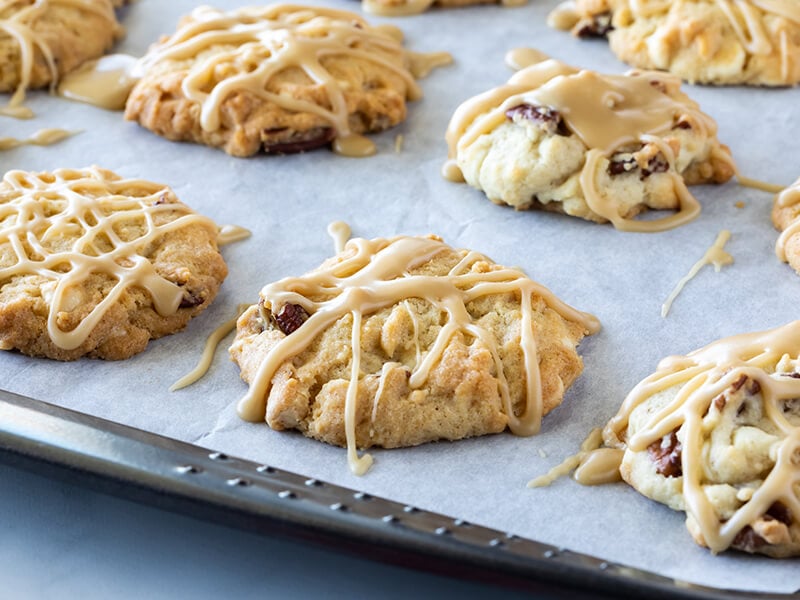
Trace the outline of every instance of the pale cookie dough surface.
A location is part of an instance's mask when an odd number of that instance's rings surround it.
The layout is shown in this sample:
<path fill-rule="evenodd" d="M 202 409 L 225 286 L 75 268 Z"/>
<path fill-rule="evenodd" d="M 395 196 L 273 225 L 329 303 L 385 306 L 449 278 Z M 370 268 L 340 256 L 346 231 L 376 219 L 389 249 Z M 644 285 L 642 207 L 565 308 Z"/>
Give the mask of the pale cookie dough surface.
<path fill-rule="evenodd" d="M 103 55 L 124 32 L 116 19 L 111 1 L 105 0 L 0 0 L 0 92 L 12 92 L 22 85 L 31 88 L 42 88 L 57 82 L 62 76 L 88 60 Z"/>
<path fill-rule="evenodd" d="M 620 469 L 623 479 L 642 494 L 673 509 L 687 512 L 686 526 L 697 543 L 718 552 L 731 549 L 777 557 L 800 556 L 800 364 L 797 358 L 799 321 L 776 330 L 721 340 L 689 356 L 665 359 L 658 371 L 639 384 L 629 395 L 619 413 L 604 430 L 606 443 L 626 448 Z"/>
<path fill-rule="evenodd" d="M 796 85 L 800 80 L 800 5 L 794 0 L 773 0 L 733 2 L 729 0 L 680 0 L 672 2 L 652 0 L 576 0 L 572 32 L 579 37 L 608 37 L 611 48 L 620 59 L 636 67 L 669 71 L 690 82 L 722 85 L 733 84 L 776 86 Z"/>
<path fill-rule="evenodd" d="M 168 187 L 140 180 L 124 179 L 113 173 L 96 167 L 82 170 L 60 169 L 50 173 L 7 172 L 0 184 L 0 348 L 60 360 L 72 360 L 85 356 L 115 360 L 126 358 L 143 350 L 148 341 L 180 330 L 211 303 L 228 271 L 217 249 L 217 227 L 182 204 Z"/>
<path fill-rule="evenodd" d="M 731 178 L 734 168 L 728 149 L 716 140 L 716 123 L 680 90 L 679 80 L 656 72 L 636 72 L 623 76 L 605 76 L 548 60 L 519 71 L 508 84 L 467 101 L 456 112 L 448 130 L 450 156 L 468 184 L 485 192 L 490 201 L 519 209 L 542 208 L 598 222 L 612 221 L 617 228 L 657 227 L 653 221 L 646 226 L 632 219 L 645 209 L 678 210 L 686 222 L 700 209 L 684 184 L 721 183 Z M 661 116 L 651 132 L 637 122 L 636 113 Z M 572 118 L 579 110 L 588 115 L 589 119 Z M 592 129 L 601 130 L 600 143 Z M 650 96 L 639 102 L 643 92 Z M 618 108 L 612 105 L 621 96 Z"/>
<path fill-rule="evenodd" d="M 249 308 L 239 320 L 237 336 L 229 352 L 251 387 L 251 399 L 266 402 L 266 421 L 274 430 L 299 429 L 304 435 L 336 445 L 346 445 L 346 400 L 353 367 L 353 311 L 343 308 L 348 296 L 356 299 L 351 309 L 361 313 L 360 342 L 356 357 L 360 362 L 354 416 L 355 443 L 359 448 L 410 446 L 441 439 L 454 440 L 528 426 L 561 403 L 564 393 L 583 369 L 575 347 L 585 334 L 596 331 L 597 321 L 562 304 L 519 272 L 495 264 L 481 255 L 451 248 L 435 238 L 394 238 L 390 240 L 354 240 L 340 253 L 307 275 L 263 289 L 259 304 Z M 409 244 L 424 257 L 396 274 L 398 262 L 373 281 L 368 262 L 379 263 L 398 245 Z M 297 309 L 296 301 L 309 309 L 292 321 L 284 311 Z M 273 361 L 272 380 L 260 383 L 265 363 Z M 338 291 L 318 282 L 328 281 L 326 273 L 337 273 Z M 441 302 L 428 297 L 428 287 L 445 296 Z M 540 394 L 540 408 L 527 394 Z M 483 289 L 502 279 L 505 283 L 491 290 Z M 285 347 L 295 339 L 298 345 L 286 353 Z M 521 302 L 520 293 L 531 300 Z M 321 327 L 317 320 L 329 321 Z"/>
<path fill-rule="evenodd" d="M 790 264 L 800 274 L 800 179 L 799 179 L 775 197 L 772 212 L 772 221 L 776 228 L 782 232 L 776 244 L 776 253 L 779 259 Z"/>
<path fill-rule="evenodd" d="M 268 7 L 251 7 L 224 12 L 202 6 L 180 21 L 177 32 L 158 41 L 144 58 L 144 74 L 127 101 L 125 117 L 170 140 L 195 142 L 224 149 L 228 154 L 243 157 L 262 151 L 269 153 L 288 153 L 313 149 L 349 135 L 380 131 L 396 125 L 406 118 L 406 100 L 420 97 L 412 72 L 412 60 L 393 31 L 372 27 L 354 13 L 329 9 L 276 4 Z"/>

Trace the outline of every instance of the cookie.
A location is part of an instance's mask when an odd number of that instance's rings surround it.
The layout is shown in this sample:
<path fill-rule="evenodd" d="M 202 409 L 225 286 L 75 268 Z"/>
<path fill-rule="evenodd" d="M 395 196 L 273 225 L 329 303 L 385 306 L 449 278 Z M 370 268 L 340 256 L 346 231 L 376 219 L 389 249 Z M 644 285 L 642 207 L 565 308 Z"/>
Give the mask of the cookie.
<path fill-rule="evenodd" d="M 680 80 L 668 74 L 653 72 L 632 72 L 625 75 L 603 75 L 587 70 L 579 70 L 554 60 L 544 60 L 515 72 L 508 83 L 467 100 L 455 112 L 446 131 L 450 155 L 443 174 L 453 181 L 464 181 L 483 192 L 493 202 L 521 209 L 542 208 L 601 223 L 609 221 L 620 230 L 653 231 L 674 227 L 695 218 L 701 207 L 688 191 L 686 185 L 727 181 L 736 170 L 729 150 L 716 139 L 717 124 L 680 90 Z M 654 220 L 637 220 L 633 217 L 646 209 L 674 210 L 678 213 Z"/>
<path fill-rule="evenodd" d="M 341 252 L 304 276 L 282 280 L 262 288 L 259 302 L 243 312 L 230 353 L 251 388 L 238 407 L 241 416 L 250 421 L 265 421 L 275 430 L 296 429 L 308 437 L 348 448 L 353 470 L 360 473 L 369 466 L 355 460 L 355 448 L 412 446 L 435 440 L 452 440 L 504 431 L 530 436 L 538 430 L 541 416 L 559 405 L 565 392 L 583 368 L 575 347 L 583 336 L 600 328 L 595 318 L 572 309 L 519 270 L 503 267 L 476 252 L 452 249 L 436 237 L 397 237 L 388 239 L 351 239 Z"/>
<path fill-rule="evenodd" d="M 422 13 L 431 7 L 444 8 L 455 8 L 483 4 L 501 4 L 505 6 L 521 6 L 528 0 L 363 0 L 362 5 L 365 11 L 379 16 L 404 16 Z"/>
<path fill-rule="evenodd" d="M 61 360 L 72 360 L 84 356 L 108 359 L 124 359 L 143 350 L 150 340 L 178 331 L 211 303 L 228 271 L 217 249 L 217 225 L 180 202 L 169 187 L 137 179 L 124 179 L 109 171 L 95 167 L 81 170 L 59 169 L 51 173 L 7 172 L 0 183 L 0 349 Z"/>
<path fill-rule="evenodd" d="M 777 329 L 723 339 L 688 355 L 669 357 L 660 363 L 657 371 L 635 387 L 604 431 L 606 444 L 625 448 L 620 471 L 623 479 L 643 495 L 687 514 L 686 526 L 697 543 L 717 552 L 731 549 L 777 557 L 800 556 L 800 399 L 800 320 Z"/>
<path fill-rule="evenodd" d="M 289 5 L 244 8 L 225 12 L 207 7 L 197 8 L 180 22 L 177 32 L 154 45 L 143 58 L 142 77 L 127 100 L 125 117 L 170 140 L 195 142 L 221 148 L 231 155 L 243 157 L 262 151 L 269 153 L 301 152 L 333 143 L 334 150 L 349 155 L 365 155 L 374 152 L 374 144 L 358 134 L 381 131 L 394 126 L 406 119 L 406 101 L 421 98 L 421 91 L 414 78 L 433 66 L 451 61 L 449 54 L 413 55 L 402 48 L 402 35 L 395 27 L 373 27 L 354 13 L 324 8 Z"/>
<path fill-rule="evenodd" d="M 124 32 L 117 20 L 110 0 L 86 0 L 79 2 L 71 0 L 11 0 L 0 4 L 0 93 L 15 92 L 10 104 L 14 106 L 22 102 L 26 89 L 41 88 L 54 85 L 65 74 L 88 60 L 103 55 Z"/>
<path fill-rule="evenodd" d="M 776 244 L 776 254 L 781 261 L 788 262 L 800 274 L 800 178 L 794 183 L 776 196 L 773 204 L 772 219 L 775 226 L 781 233 Z"/>
<path fill-rule="evenodd" d="M 800 4 L 793 0 L 749 0 L 733 2 L 729 0 L 630 1 L 626 0 L 576 0 L 571 10 L 560 7 L 551 19 L 552 24 L 570 29 L 579 37 L 608 37 L 611 48 L 620 59 L 638 68 L 666 70 L 690 82 L 721 85 L 736 84 L 771 86 L 796 85 L 800 80 Z"/>

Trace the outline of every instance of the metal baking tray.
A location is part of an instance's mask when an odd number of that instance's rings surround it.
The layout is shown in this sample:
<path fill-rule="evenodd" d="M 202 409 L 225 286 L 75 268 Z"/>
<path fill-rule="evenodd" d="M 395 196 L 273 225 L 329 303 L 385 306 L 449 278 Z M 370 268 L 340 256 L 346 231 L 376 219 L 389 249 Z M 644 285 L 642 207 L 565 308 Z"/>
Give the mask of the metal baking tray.
<path fill-rule="evenodd" d="M 261 464 L 70 410 L 0 389 L 0 462 L 86 485 L 113 495 L 212 522 L 262 534 L 279 535 L 318 545 L 335 545 L 336 549 L 403 566 L 514 588 L 580 598 L 613 597 L 719 599 L 741 598 L 786 599 L 800 596 L 800 590 L 792 594 L 760 594 L 698 586 L 455 519 Z"/>

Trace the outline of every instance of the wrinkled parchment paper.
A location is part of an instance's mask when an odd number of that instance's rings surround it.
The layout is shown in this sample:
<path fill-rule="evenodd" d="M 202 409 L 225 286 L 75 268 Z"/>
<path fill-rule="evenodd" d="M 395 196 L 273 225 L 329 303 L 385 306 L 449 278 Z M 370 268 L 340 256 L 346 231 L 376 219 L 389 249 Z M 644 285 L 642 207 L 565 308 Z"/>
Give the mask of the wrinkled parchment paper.
<path fill-rule="evenodd" d="M 681 514 L 644 498 L 624 484 L 585 488 L 567 477 L 544 489 L 526 489 L 526 483 L 576 451 L 586 434 L 612 416 L 631 387 L 652 371 L 663 356 L 690 351 L 723 336 L 775 327 L 799 317 L 800 277 L 774 257 L 775 233 L 769 219 L 772 196 L 731 184 L 692 188 L 704 207 L 700 219 L 676 230 L 654 234 L 621 233 L 612 228 L 554 214 L 515 211 L 493 205 L 478 191 L 443 180 L 439 170 L 447 152 L 443 136 L 452 111 L 466 98 L 505 81 L 510 75 L 502 60 L 507 49 L 529 45 L 578 66 L 616 73 L 627 71 L 602 41 L 580 41 L 544 25 L 554 0 L 534 0 L 520 9 L 491 6 L 435 11 L 413 17 L 369 20 L 399 25 L 406 33 L 411 50 L 450 50 L 456 62 L 421 81 L 425 98 L 411 104 L 406 123 L 374 138 L 380 153 L 368 159 L 350 159 L 322 150 L 301 155 L 239 159 L 205 147 L 168 142 L 122 119 L 122 115 L 38 93 L 28 94 L 36 120 L 0 119 L 0 135 L 26 137 L 41 127 L 80 128 L 83 132 L 51 148 L 25 147 L 0 154 L 1 169 L 45 170 L 96 164 L 128 176 L 169 183 L 183 201 L 219 222 L 245 225 L 253 231 L 251 239 L 223 248 L 231 272 L 213 306 L 183 332 L 152 343 L 144 353 L 123 362 L 84 360 L 65 364 L 0 352 L 0 387 L 126 424 L 513 533 L 687 581 L 728 588 L 789 592 L 800 588 L 797 559 L 780 561 L 734 554 L 714 556 L 692 543 Z M 218 352 L 207 377 L 187 389 L 170 394 L 167 386 L 194 366 L 208 333 L 234 314 L 237 303 L 254 302 L 265 283 L 312 269 L 334 251 L 325 227 L 334 219 L 349 222 L 356 237 L 436 233 L 453 246 L 477 249 L 501 263 L 518 266 L 574 306 L 598 315 L 604 330 L 581 344 L 586 370 L 534 438 L 518 438 L 510 434 L 397 450 L 372 452 L 376 464 L 360 479 L 349 472 L 344 451 L 289 433 L 272 432 L 265 424 L 244 423 L 236 416 L 235 405 L 246 389 L 227 355 L 228 337 Z M 730 146 L 744 174 L 787 186 L 800 175 L 800 90 L 688 87 L 689 94 L 719 121 L 721 140 Z M 117 50 L 139 55 L 161 34 L 171 32 L 179 16 L 192 8 L 196 2 L 140 0 L 123 12 L 128 34 Z M 733 232 L 727 247 L 736 263 L 716 274 L 709 266 L 687 285 L 665 320 L 659 309 L 674 285 L 705 252 L 723 228 Z M 329 0 L 331 6 L 359 11 L 356 1 Z M 404 135 L 401 152 L 395 152 L 396 135 Z"/>

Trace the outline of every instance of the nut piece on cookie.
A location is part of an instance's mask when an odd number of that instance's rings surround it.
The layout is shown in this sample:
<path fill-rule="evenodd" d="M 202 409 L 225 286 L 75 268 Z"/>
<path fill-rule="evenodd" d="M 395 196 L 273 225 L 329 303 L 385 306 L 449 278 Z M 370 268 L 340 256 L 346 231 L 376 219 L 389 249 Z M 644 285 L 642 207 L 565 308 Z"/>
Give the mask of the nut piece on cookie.
<path fill-rule="evenodd" d="M 217 248 L 217 226 L 179 201 L 167 186 L 136 179 L 124 179 L 109 171 L 95 167 L 81 170 L 59 169 L 49 173 L 9 171 L 0 182 L 0 349 L 61 360 L 73 360 L 83 356 L 116 360 L 126 358 L 143 350 L 148 341 L 183 329 L 190 319 L 204 310 L 213 300 L 228 270 Z"/>
<path fill-rule="evenodd" d="M 124 117 L 170 140 L 195 142 L 221 148 L 233 156 L 246 157 L 262 151 L 269 153 L 300 152 L 331 144 L 340 154 L 365 155 L 375 152 L 373 143 L 358 134 L 386 130 L 406 119 L 406 101 L 420 98 L 422 94 L 415 80 L 431 68 L 452 61 L 448 54 L 416 55 L 403 49 L 400 32 L 395 28 L 371 26 L 355 13 L 318 7 L 273 5 L 243 8 L 226 12 L 203 6 L 182 19 L 176 32 L 153 45 L 141 61 L 142 77 L 128 98 Z"/>
<path fill-rule="evenodd" d="M 800 320 L 776 329 L 723 339 L 685 356 L 668 357 L 661 362 L 657 371 L 638 384 L 629 394 L 618 413 L 604 428 L 605 444 L 625 449 L 620 470 L 623 479 L 643 495 L 687 514 L 686 526 L 697 543 L 717 552 L 731 549 L 777 557 L 800 556 Z"/>
<path fill-rule="evenodd" d="M 557 28 L 570 29 L 578 37 L 607 37 L 614 53 L 622 60 L 638 68 L 666 70 L 690 82 L 721 85 L 734 84 L 773 86 L 796 85 L 800 80 L 800 3 L 792 1 L 787 2 L 690 0 L 667 2 L 660 0 L 577 0 L 559 6 L 548 21 Z"/>
<path fill-rule="evenodd" d="M 87 60 L 103 55 L 124 32 L 115 16 L 111 0 L 86 0 L 79 2 L 68 0 L 9 0 L 0 3 L 0 56 L 2 60 L 0 71 L 0 93 L 15 92 L 10 103 L 11 107 L 19 106 L 24 99 L 25 90 L 52 86 L 66 73 L 76 68 Z"/>
<path fill-rule="evenodd" d="M 800 178 L 795 183 L 776 195 L 773 206 L 772 219 L 776 228 L 782 232 L 776 243 L 776 254 L 781 261 L 789 263 L 800 274 Z"/>
<path fill-rule="evenodd" d="M 598 331 L 596 318 L 571 308 L 519 270 L 498 265 L 476 252 L 452 249 L 436 237 L 399 237 L 388 239 L 351 239 L 341 252 L 304 276 L 282 280 L 262 288 L 259 301 L 242 314 L 230 353 L 251 389 L 239 405 L 240 416 L 253 422 L 265 419 L 274 430 L 297 429 L 309 437 L 347 448 L 352 470 L 361 474 L 369 467 L 356 458 L 355 448 L 410 446 L 441 439 L 452 440 L 510 430 L 522 436 L 536 433 L 542 416 L 557 406 L 583 366 L 575 348 L 584 335 Z"/>
<path fill-rule="evenodd" d="M 678 226 L 698 216 L 701 207 L 688 191 L 685 184 L 726 182 L 736 170 L 728 149 L 716 140 L 717 124 L 680 90 L 680 81 L 671 75 L 654 72 L 632 72 L 625 75 L 603 75 L 587 70 L 579 70 L 554 60 L 545 60 L 521 69 L 504 85 L 467 100 L 455 111 L 447 131 L 449 158 L 443 174 L 453 181 L 463 180 L 485 193 L 491 201 L 518 209 L 541 208 L 600 222 L 609 222 L 621 230 L 654 231 Z M 645 221 L 632 218 L 647 208 L 678 211 L 672 216 Z"/>

